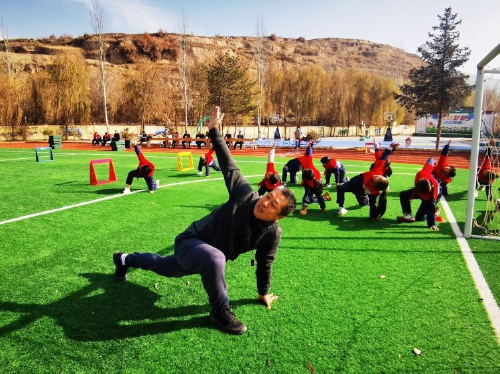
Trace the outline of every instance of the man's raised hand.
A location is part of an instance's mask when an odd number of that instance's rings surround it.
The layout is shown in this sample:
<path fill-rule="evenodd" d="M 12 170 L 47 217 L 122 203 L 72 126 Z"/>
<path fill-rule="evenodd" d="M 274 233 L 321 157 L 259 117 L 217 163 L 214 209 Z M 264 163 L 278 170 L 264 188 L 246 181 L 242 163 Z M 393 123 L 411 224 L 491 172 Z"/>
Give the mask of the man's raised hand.
<path fill-rule="evenodd" d="M 220 113 L 220 107 L 218 106 L 214 106 L 214 108 L 212 110 L 211 116 L 207 126 L 208 126 L 209 129 L 212 129 L 218 127 L 222 122 L 224 116 L 225 115 Z"/>

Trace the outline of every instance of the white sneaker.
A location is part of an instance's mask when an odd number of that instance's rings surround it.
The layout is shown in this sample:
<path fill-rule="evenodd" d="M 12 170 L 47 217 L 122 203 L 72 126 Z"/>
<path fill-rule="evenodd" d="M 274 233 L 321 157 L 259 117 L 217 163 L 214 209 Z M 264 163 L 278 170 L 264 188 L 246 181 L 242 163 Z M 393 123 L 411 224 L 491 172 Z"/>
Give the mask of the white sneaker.
<path fill-rule="evenodd" d="M 348 211 L 348 210 L 342 207 L 340 209 L 339 207 L 338 214 L 340 216 L 345 215 Z"/>
<path fill-rule="evenodd" d="M 160 180 L 156 180 L 155 185 L 156 183 L 156 188 L 158 188 L 160 184 Z"/>
<path fill-rule="evenodd" d="M 398 222 L 412 223 L 416 221 L 415 220 L 412 216 L 411 214 L 405 214 L 402 216 L 398 216 L 397 219 Z"/>
<path fill-rule="evenodd" d="M 125 188 L 123 192 L 121 193 L 124 194 L 130 194 L 131 192 L 130 188 Z"/>
<path fill-rule="evenodd" d="M 201 171 L 196 174 L 201 176 L 202 174 L 203 176 L 203 172 Z"/>
<path fill-rule="evenodd" d="M 328 188 L 331 187 L 331 184 L 329 183 L 324 186 Z"/>

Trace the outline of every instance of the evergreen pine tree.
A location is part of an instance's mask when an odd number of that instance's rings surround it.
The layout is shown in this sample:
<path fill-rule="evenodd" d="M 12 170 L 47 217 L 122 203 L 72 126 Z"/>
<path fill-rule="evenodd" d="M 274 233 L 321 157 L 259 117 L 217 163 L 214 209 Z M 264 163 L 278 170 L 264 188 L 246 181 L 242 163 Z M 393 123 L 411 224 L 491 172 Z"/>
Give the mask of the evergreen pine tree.
<path fill-rule="evenodd" d="M 439 32 L 427 34 L 432 39 L 426 42 L 424 46 L 418 48 L 417 53 L 421 56 L 423 63 L 422 67 L 412 69 L 409 74 L 410 83 L 400 86 L 401 93 L 395 93 L 394 97 L 397 102 L 418 117 L 434 114 L 439 115 L 437 130 L 436 149 L 439 149 L 442 119 L 453 107 L 461 106 L 475 87 L 466 83 L 469 76 L 457 70 L 467 62 L 470 54 L 469 47 L 460 48 L 458 42 L 460 34 L 457 30 L 457 26 L 461 24 L 461 20 L 457 20 L 457 14 L 453 14 L 451 7 L 447 7 L 442 17 L 438 15 L 440 22 L 438 26 L 433 26 L 432 29 Z"/>
<path fill-rule="evenodd" d="M 255 93 L 253 89 L 254 83 L 248 77 L 245 69 L 241 66 L 237 57 L 225 53 L 218 56 L 214 62 L 207 68 L 207 77 L 209 96 L 208 101 L 210 105 L 217 105 L 221 107 L 226 116 L 230 116 L 236 123 L 238 115 L 247 115 L 252 113 L 256 108 L 254 101 Z"/>

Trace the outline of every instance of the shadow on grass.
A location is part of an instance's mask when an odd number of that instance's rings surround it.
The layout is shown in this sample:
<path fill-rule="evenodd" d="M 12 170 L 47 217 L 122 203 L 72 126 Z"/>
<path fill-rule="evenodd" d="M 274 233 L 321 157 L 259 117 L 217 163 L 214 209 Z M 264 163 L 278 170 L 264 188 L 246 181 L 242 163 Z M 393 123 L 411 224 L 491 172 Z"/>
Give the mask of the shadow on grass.
<path fill-rule="evenodd" d="M 155 306 L 156 302 L 161 298 L 160 294 L 148 288 L 129 282 L 120 283 L 114 281 L 111 274 L 87 273 L 81 275 L 89 280 L 90 284 L 69 296 L 47 305 L 39 304 L 24 304 L 8 302 L 0 302 L 0 310 L 5 312 L 20 313 L 20 318 L 15 321 L 0 327 L 0 334 L 4 334 L 25 328 L 36 321 L 47 317 L 56 321 L 57 325 L 61 326 L 69 339 L 80 341 L 102 341 L 168 333 L 188 328 L 214 328 L 208 318 L 209 305 L 203 304 L 164 309 Z M 234 305 L 242 305 L 250 301 L 240 300 Z"/>
<path fill-rule="evenodd" d="M 450 202 L 453 201 L 459 201 L 465 198 L 467 198 L 467 191 L 460 191 L 462 192 L 458 192 L 450 193 L 443 198 L 447 199 L 445 200 Z"/>
<path fill-rule="evenodd" d="M 53 185 L 58 186 L 63 186 L 71 184 L 78 183 L 80 186 L 80 182 L 78 181 L 66 181 L 68 182 L 57 183 Z"/>
<path fill-rule="evenodd" d="M 96 191 L 95 190 L 96 194 L 103 195 L 111 195 L 120 194 L 123 192 L 124 188 L 125 187 L 120 187 L 122 188 L 113 188 L 101 189 Z M 147 185 L 146 188 L 147 190 Z"/>

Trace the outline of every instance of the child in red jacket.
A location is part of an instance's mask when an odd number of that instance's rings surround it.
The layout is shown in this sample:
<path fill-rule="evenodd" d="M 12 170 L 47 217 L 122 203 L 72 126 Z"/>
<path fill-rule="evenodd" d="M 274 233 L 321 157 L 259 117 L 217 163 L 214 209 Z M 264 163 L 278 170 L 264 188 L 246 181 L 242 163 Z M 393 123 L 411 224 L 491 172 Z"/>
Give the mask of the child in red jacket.
<path fill-rule="evenodd" d="M 139 160 L 139 164 L 138 168 L 133 170 L 129 172 L 126 181 L 126 186 L 122 194 L 127 194 L 131 193 L 130 187 L 133 181 L 133 178 L 137 178 L 141 177 L 145 179 L 150 193 L 154 193 L 154 191 L 158 188 L 159 184 L 158 180 L 155 182 L 153 177 L 155 169 L 154 164 L 147 160 L 141 151 L 139 146 L 135 144 L 134 148 L 136 153 Z"/>
<path fill-rule="evenodd" d="M 498 176 L 498 172 L 495 172 L 491 164 L 491 158 L 492 148 L 495 144 L 495 139 L 491 138 L 486 149 L 486 153 L 480 168 L 477 175 L 477 184 L 480 189 L 485 189 L 486 195 L 489 202 L 493 199 L 492 186 Z"/>
<path fill-rule="evenodd" d="M 339 206 L 338 215 L 341 216 L 347 214 L 348 210 L 344 208 L 345 198 L 345 193 L 350 192 L 354 194 L 359 205 L 364 206 L 369 205 L 370 208 L 369 215 L 372 220 L 380 220 L 386 211 L 387 203 L 387 198 L 386 191 L 389 185 L 387 170 L 387 165 L 389 156 L 395 150 L 399 148 L 399 143 L 391 143 L 390 147 L 386 148 L 380 155 L 376 155 L 376 161 L 371 165 L 370 170 L 354 177 L 337 187 L 337 202 Z"/>
<path fill-rule="evenodd" d="M 429 158 L 423 168 L 416 174 L 413 188 L 400 192 L 400 201 L 403 213 L 403 216 L 397 217 L 398 222 L 402 222 L 411 223 L 416 221 L 422 221 L 426 220 L 428 227 L 432 230 L 437 231 L 439 230 L 436 224 L 437 210 L 436 205 L 441 195 L 440 190 L 440 185 L 432 172 L 436 161 L 432 158 Z M 420 199 L 421 203 L 414 219 L 412 215 L 411 201 L 415 199 Z"/>
<path fill-rule="evenodd" d="M 268 160 L 266 169 L 266 173 L 263 179 L 259 182 L 258 187 L 259 187 L 258 192 L 259 196 L 263 195 L 267 192 L 269 192 L 281 185 L 280 176 L 276 171 L 274 166 L 275 146 L 273 146 L 268 155 Z"/>
<path fill-rule="evenodd" d="M 217 164 L 216 160 L 214 159 L 213 155 L 215 152 L 213 148 L 212 148 L 203 156 L 201 156 L 199 161 L 198 168 L 198 175 L 203 175 L 202 168 L 205 167 L 205 176 L 208 177 L 210 176 L 210 168 L 212 168 L 217 171 L 221 171 L 221 169 Z"/>
<path fill-rule="evenodd" d="M 301 183 L 304 189 L 304 194 L 302 200 L 302 208 L 299 213 L 303 215 L 307 214 L 308 205 L 311 203 L 319 203 L 321 210 L 326 212 L 326 207 L 325 200 L 331 200 L 329 194 L 325 196 L 322 195 L 323 188 L 320 171 L 316 169 L 313 163 L 312 150 L 312 143 L 309 141 L 305 154 L 301 159 L 301 163 L 303 166 L 302 178 Z"/>
<path fill-rule="evenodd" d="M 455 167 L 448 164 L 448 157 L 449 149 L 451 142 L 451 138 L 445 146 L 444 146 L 440 157 L 438 161 L 437 165 L 435 165 L 432 172 L 440 184 L 443 197 L 444 196 L 448 196 L 448 191 L 447 186 L 453 179 L 456 175 L 456 171 Z"/>

